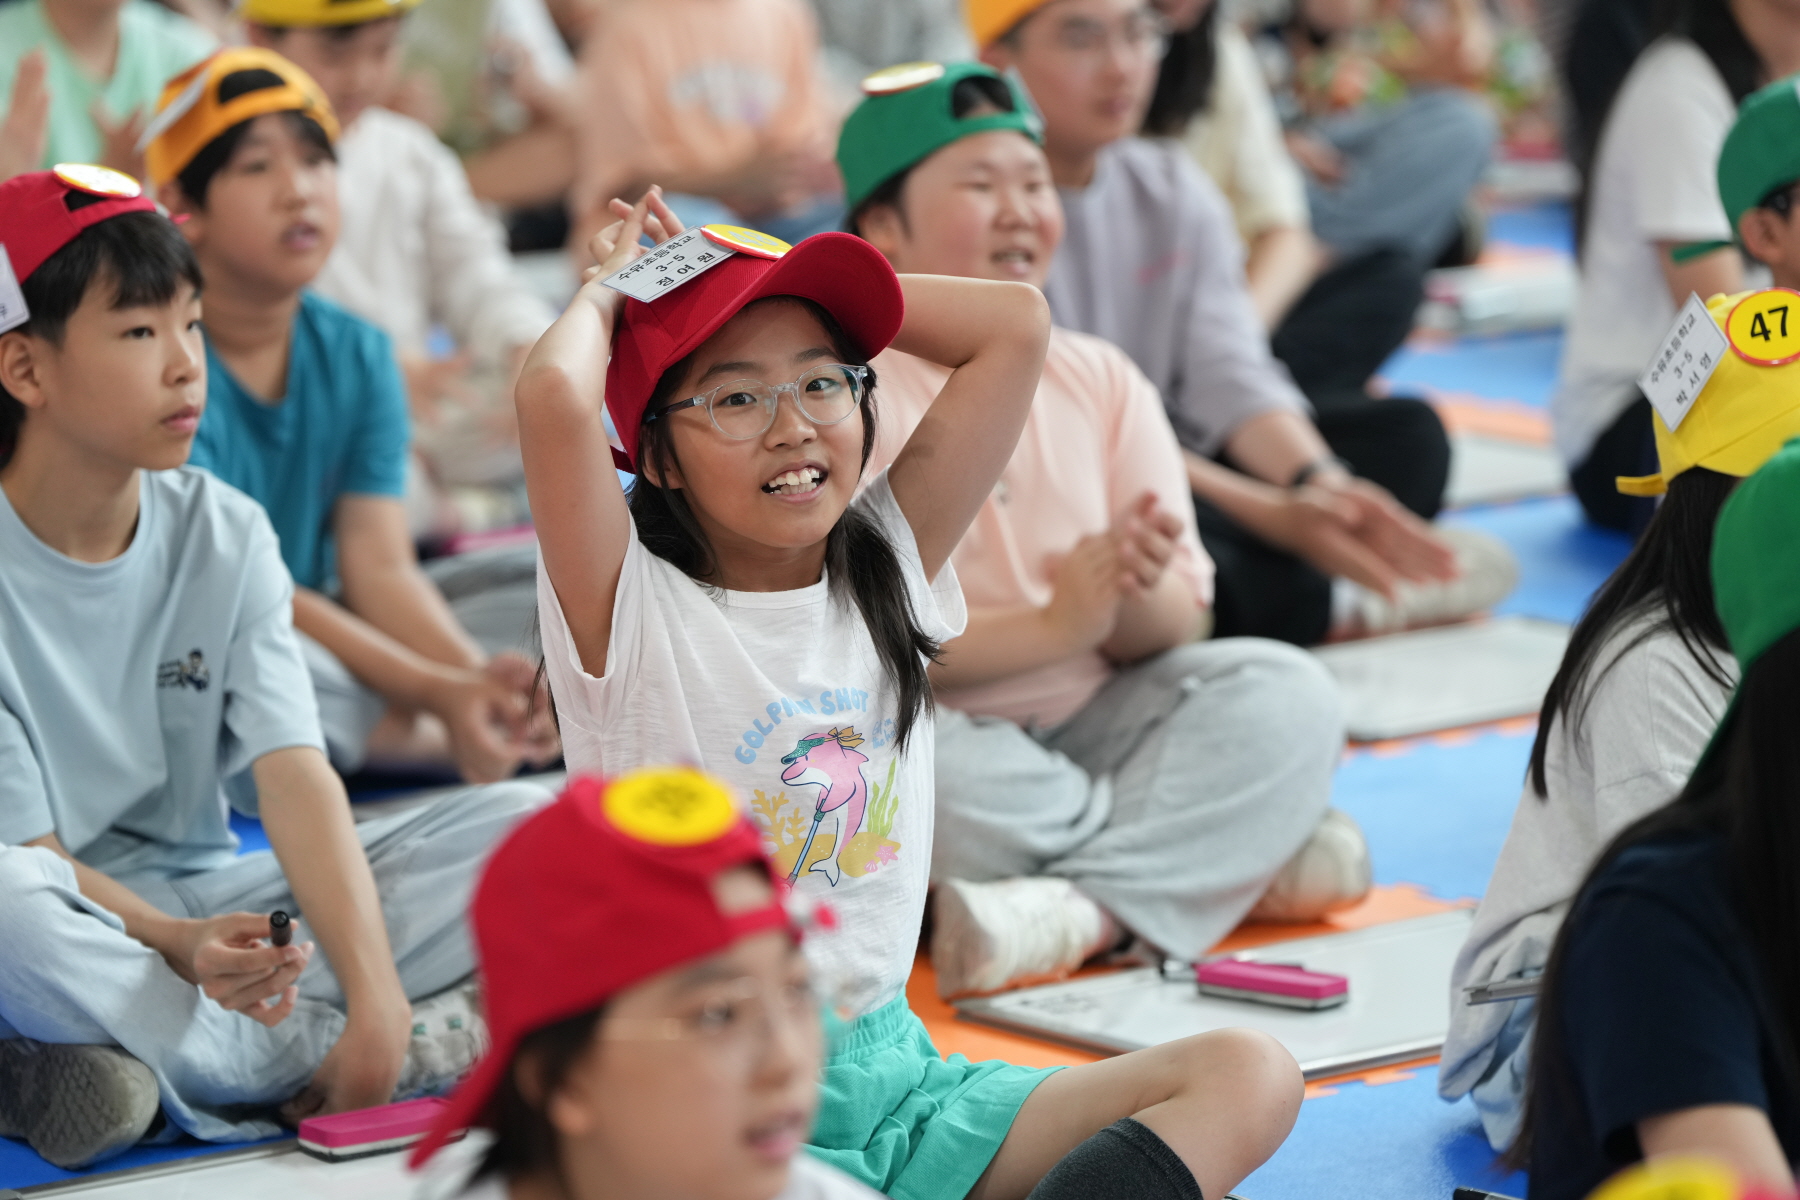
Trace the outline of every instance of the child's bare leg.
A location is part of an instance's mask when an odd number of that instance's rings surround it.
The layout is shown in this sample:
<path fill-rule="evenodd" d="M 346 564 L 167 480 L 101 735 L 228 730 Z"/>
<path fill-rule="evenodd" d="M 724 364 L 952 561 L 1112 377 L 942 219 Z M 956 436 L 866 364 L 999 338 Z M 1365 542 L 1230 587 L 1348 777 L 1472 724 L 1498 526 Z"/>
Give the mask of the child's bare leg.
<path fill-rule="evenodd" d="M 988 1170 L 969 1193 L 970 1200 L 1021 1200 L 1057 1162 L 1091 1136 L 1123 1117 L 1132 1117 L 1155 1133 L 1187 1165 L 1206 1200 L 1220 1200 L 1279 1147 L 1292 1127 L 1303 1095 L 1303 1079 L 1293 1058 L 1275 1039 L 1255 1031 L 1236 1029 L 1204 1034 L 1101 1062 L 1067 1069 L 1047 1078 L 1025 1102 Z"/>

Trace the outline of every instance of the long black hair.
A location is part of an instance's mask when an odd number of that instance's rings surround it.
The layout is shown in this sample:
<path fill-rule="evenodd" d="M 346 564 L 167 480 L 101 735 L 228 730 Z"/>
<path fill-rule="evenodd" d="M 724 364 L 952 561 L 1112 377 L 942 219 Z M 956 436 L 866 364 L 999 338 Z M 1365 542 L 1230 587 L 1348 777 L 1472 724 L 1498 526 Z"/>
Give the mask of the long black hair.
<path fill-rule="evenodd" d="M 826 539 L 825 566 L 834 602 L 853 604 L 869 632 L 883 668 L 898 690 L 896 748 L 903 750 L 918 719 L 933 708 L 926 662 L 938 658 L 939 646 L 919 625 L 904 585 L 898 554 L 879 526 L 859 506 L 846 508 Z M 629 507 L 641 542 L 649 550 L 697 580 L 712 578 L 717 566 L 715 552 L 681 490 L 660 487 L 641 470 L 629 493 Z M 642 426 L 639 445 L 639 467 L 647 465 L 662 479 L 680 468 L 666 422 L 652 420 Z M 820 323 L 841 363 L 866 366 L 868 359 L 824 307 L 803 298 L 781 296 L 755 302 L 799 304 Z M 673 399 L 692 362 L 692 355 L 664 371 L 645 411 L 654 415 Z M 863 427 L 862 464 L 867 465 L 876 437 L 875 376 L 870 367 L 861 402 Z"/>
<path fill-rule="evenodd" d="M 1582 896 L 1628 849 L 1649 843 L 1711 835 L 1724 838 L 1724 870 L 1734 911 L 1751 945 L 1769 1001 L 1763 1009 L 1777 1065 L 1791 1084 L 1800 1084 L 1800 876 L 1793 866 L 1800 854 L 1800 806 L 1794 803 L 1794 787 L 1800 779 L 1800 739 L 1793 735 L 1793 713 L 1800 704 L 1800 629 L 1777 640 L 1745 672 L 1728 726 L 1675 802 L 1650 814 L 1622 831 L 1602 854 L 1578 893 L 1571 914 L 1579 911 Z M 1559 1015 L 1560 986 L 1574 920 L 1566 921 L 1552 949 L 1539 1001 L 1521 1131 L 1507 1158 L 1512 1165 L 1529 1165 L 1535 1133 L 1549 1096 L 1572 1104 L 1578 1097 Z"/>
<path fill-rule="evenodd" d="M 1546 756 L 1554 722 L 1559 715 L 1571 734 L 1580 727 L 1598 677 L 1593 673 L 1603 650 L 1619 627 L 1646 615 L 1652 617 L 1610 661 L 1656 634 L 1673 631 L 1705 673 L 1726 690 L 1732 682 L 1719 658 L 1729 650 L 1715 605 L 1710 570 L 1713 531 L 1720 509 L 1739 479 L 1697 466 L 1678 475 L 1669 483 L 1666 497 L 1626 559 L 1601 588 L 1575 628 L 1559 669 L 1545 694 L 1528 770 L 1529 784 L 1541 799 L 1547 797 Z"/>
<path fill-rule="evenodd" d="M 1147 136 L 1180 137 L 1192 120 L 1208 107 L 1217 67 L 1217 25 L 1221 0 L 1214 0 L 1190 28 L 1172 33 L 1160 67 L 1155 89 L 1140 131 Z"/>
<path fill-rule="evenodd" d="M 20 285 L 30 318 L 16 329 L 60 347 L 68 321 L 92 286 L 111 289 L 111 309 L 163 305 L 173 300 L 184 281 L 198 290 L 202 285 L 201 269 L 187 240 L 170 220 L 154 212 L 130 212 L 98 222 L 81 232 L 42 263 Z M 25 417 L 24 406 L 0 385 L 0 468 L 10 463 Z M 102 201 L 105 197 L 71 190 L 63 202 L 72 212 Z"/>

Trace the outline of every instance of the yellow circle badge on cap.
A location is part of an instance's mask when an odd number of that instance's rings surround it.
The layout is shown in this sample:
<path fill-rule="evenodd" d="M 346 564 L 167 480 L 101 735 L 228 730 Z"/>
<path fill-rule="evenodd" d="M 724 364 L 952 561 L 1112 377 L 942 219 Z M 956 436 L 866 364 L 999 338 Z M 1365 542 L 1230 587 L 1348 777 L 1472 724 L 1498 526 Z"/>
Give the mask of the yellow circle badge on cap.
<path fill-rule="evenodd" d="M 729 249 L 765 259 L 779 259 L 793 248 L 790 244 L 772 236 L 753 229 L 733 225 L 709 224 L 702 226 L 701 232 L 710 240 Z"/>
<path fill-rule="evenodd" d="M 1725 323 L 1725 331 L 1730 345 L 1739 357 L 1755 365 L 1769 367 L 1780 366 L 1800 358 L 1800 292 L 1785 288 L 1775 287 L 1751 293 L 1733 307 Z"/>
<path fill-rule="evenodd" d="M 946 68 L 941 62 L 919 61 L 888 67 L 873 73 L 863 79 L 861 83 L 861 90 L 868 96 L 883 96 L 911 90 L 936 81 L 946 73 Z"/>
<path fill-rule="evenodd" d="M 99 165 L 82 163 L 59 163 L 52 167 L 53 174 L 69 187 L 88 194 L 131 199 L 143 194 L 138 181 L 119 171 Z"/>
<path fill-rule="evenodd" d="M 722 784 L 694 768 L 644 768 L 621 777 L 608 787 L 600 800 L 603 813 L 622 832 L 642 841 L 665 846 L 699 845 L 722 836 L 738 819 L 731 796 Z"/>

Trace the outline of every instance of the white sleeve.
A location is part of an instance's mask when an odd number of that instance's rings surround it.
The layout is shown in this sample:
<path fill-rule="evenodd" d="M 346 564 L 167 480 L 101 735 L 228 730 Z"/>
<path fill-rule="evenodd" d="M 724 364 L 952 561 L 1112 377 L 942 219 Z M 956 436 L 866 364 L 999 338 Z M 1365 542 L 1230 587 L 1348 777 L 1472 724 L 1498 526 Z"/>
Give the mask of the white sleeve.
<path fill-rule="evenodd" d="M 814 1158 L 803 1150 L 794 1157 L 788 1185 L 774 1200 L 880 1200 L 880 1194 L 835 1168 Z"/>
<path fill-rule="evenodd" d="M 542 0 L 494 0 L 489 16 L 489 32 L 514 41 L 524 48 L 531 57 L 532 67 L 543 82 L 554 87 L 564 87 L 572 81 L 575 68 L 574 59 Z"/>
<path fill-rule="evenodd" d="M 640 543 L 634 525 L 628 525 L 629 539 L 616 590 L 604 672 L 597 677 L 585 669 L 540 554 L 537 570 L 538 609 L 542 652 L 559 722 L 570 722 L 583 729 L 597 732 L 602 729 L 617 681 L 630 678 L 642 652 L 647 617 L 653 615 L 650 553 Z"/>
<path fill-rule="evenodd" d="M 532 345 L 555 317 L 514 270 L 501 225 L 481 209 L 471 190 L 462 165 L 448 148 L 432 138 L 423 149 L 429 194 L 425 231 L 432 315 L 444 322 L 459 345 L 472 349 L 479 356 L 496 360 L 513 347 Z"/>
<path fill-rule="evenodd" d="M 1234 128 L 1224 132 L 1234 140 L 1234 213 L 1241 231 L 1249 238 L 1275 227 L 1311 228 L 1303 176 L 1288 152 L 1267 83 L 1246 38 L 1227 22 L 1220 27 L 1218 39 L 1218 90 L 1232 89 L 1235 102 L 1229 107 L 1239 118 Z"/>
<path fill-rule="evenodd" d="M 1652 48 L 1640 62 L 1641 77 L 1627 81 L 1616 122 L 1616 134 L 1625 141 L 1618 149 L 1629 166 L 1640 237 L 1647 241 L 1727 240 L 1732 233 L 1717 191 L 1716 168 L 1719 152 L 1737 114 L 1729 94 L 1714 68 L 1699 49 L 1686 41 L 1671 41 Z"/>

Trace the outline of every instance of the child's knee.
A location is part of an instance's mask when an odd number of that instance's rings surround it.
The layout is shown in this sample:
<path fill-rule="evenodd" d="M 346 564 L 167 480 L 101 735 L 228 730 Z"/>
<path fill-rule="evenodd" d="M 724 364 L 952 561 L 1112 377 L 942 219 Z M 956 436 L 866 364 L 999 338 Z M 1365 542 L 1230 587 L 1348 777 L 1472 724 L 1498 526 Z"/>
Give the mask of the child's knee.
<path fill-rule="evenodd" d="M 1230 1096 L 1233 1111 L 1241 1114 L 1244 1128 L 1266 1130 L 1272 1150 L 1288 1133 L 1304 1095 L 1304 1078 L 1294 1057 L 1277 1039 L 1261 1031 L 1243 1028 L 1232 1028 L 1196 1035 L 1171 1044 L 1178 1055 L 1182 1091 L 1201 1089 Z"/>

